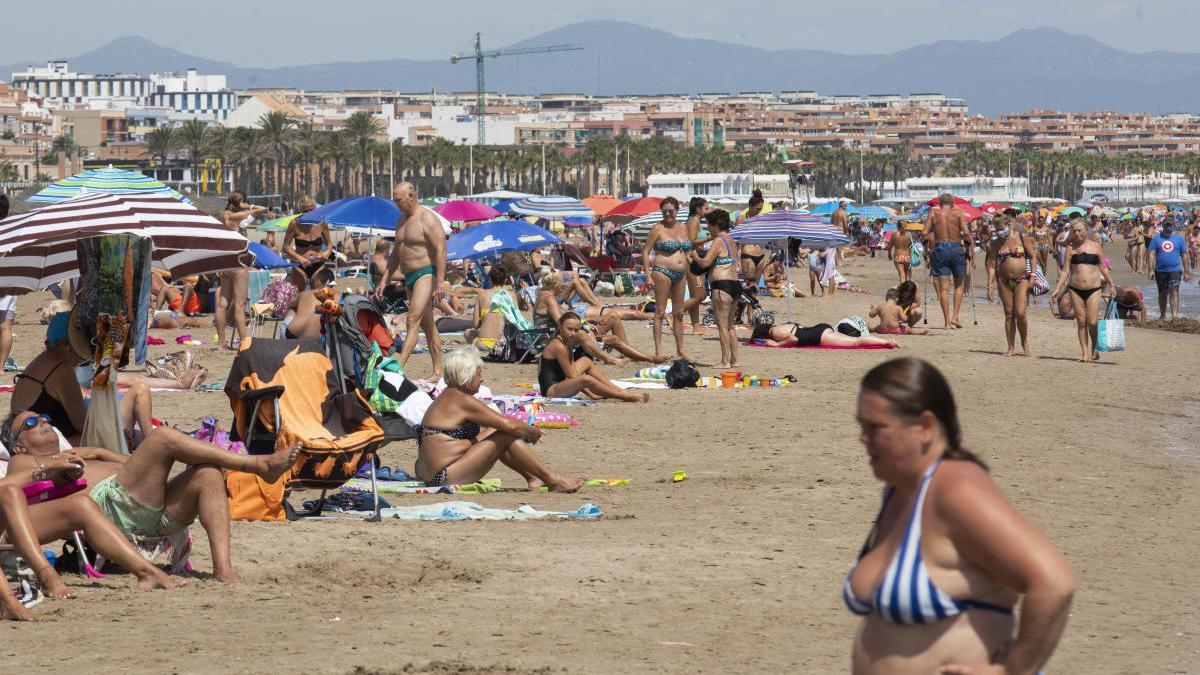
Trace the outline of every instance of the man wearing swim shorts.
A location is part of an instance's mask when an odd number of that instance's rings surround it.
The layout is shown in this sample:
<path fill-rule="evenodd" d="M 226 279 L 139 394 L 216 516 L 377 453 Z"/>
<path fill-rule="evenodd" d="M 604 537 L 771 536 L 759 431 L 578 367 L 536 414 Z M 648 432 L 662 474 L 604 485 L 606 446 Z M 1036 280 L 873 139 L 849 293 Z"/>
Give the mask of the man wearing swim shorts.
<path fill-rule="evenodd" d="M 931 249 L 930 264 L 930 273 L 935 279 L 935 287 L 943 315 L 946 329 L 962 327 L 959 316 L 964 294 L 964 288 L 967 271 L 967 253 L 963 243 L 971 239 L 965 214 L 954 203 L 954 196 L 946 192 L 939 197 L 939 204 L 930 210 L 928 221 L 929 244 Z M 951 279 L 953 283 L 953 311 L 951 314 Z"/>
<path fill-rule="evenodd" d="M 433 365 L 432 381 L 437 381 L 442 376 L 442 360 L 440 338 L 436 328 L 433 310 L 435 293 L 441 286 L 445 278 L 446 256 L 446 237 L 439 218 L 418 203 L 416 187 L 406 181 L 397 184 L 393 191 L 393 200 L 402 213 L 396 223 L 395 244 L 383 279 L 390 279 L 397 267 L 404 274 L 409 306 L 406 318 L 406 332 L 399 360 L 402 365 L 406 365 L 419 340 L 418 328 L 425 333 Z M 381 284 L 375 288 L 375 298 L 382 298 L 385 287 Z"/>
<path fill-rule="evenodd" d="M 1166 319 L 1167 304 L 1170 305 L 1171 319 L 1175 319 L 1177 315 L 1179 286 L 1181 281 L 1190 281 L 1190 267 L 1186 241 L 1179 233 L 1173 232 L 1174 222 L 1170 217 L 1162 222 L 1162 231 L 1151 239 L 1148 248 L 1149 263 L 1148 269 L 1152 270 L 1149 276 L 1155 280 L 1158 292 L 1158 303 L 1160 310 L 1160 319 Z"/>

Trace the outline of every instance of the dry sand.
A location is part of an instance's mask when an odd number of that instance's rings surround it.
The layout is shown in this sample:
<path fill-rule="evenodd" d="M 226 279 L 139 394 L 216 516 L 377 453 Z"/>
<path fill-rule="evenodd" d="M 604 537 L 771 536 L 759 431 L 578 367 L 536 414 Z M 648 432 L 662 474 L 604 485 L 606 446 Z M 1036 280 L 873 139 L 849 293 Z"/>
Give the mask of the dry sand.
<path fill-rule="evenodd" d="M 581 672 L 835 672 L 845 670 L 856 620 L 840 603 L 841 581 L 875 514 L 881 489 L 867 468 L 852 416 L 857 382 L 867 368 L 899 353 L 927 357 L 949 376 L 960 406 L 967 444 L 985 457 L 1004 493 L 1066 553 L 1079 580 L 1070 625 L 1047 672 L 1126 673 L 1200 672 L 1200 618 L 1188 569 L 1200 556 L 1197 460 L 1200 337 L 1130 328 L 1128 352 L 1105 355 L 1101 364 L 1079 365 L 1074 323 L 1053 319 L 1044 303 L 1031 311 L 1034 358 L 1005 358 L 1000 306 L 978 303 L 976 327 L 967 303 L 964 330 L 901 338 L 901 352 L 743 349 L 744 372 L 800 379 L 791 389 L 664 391 L 644 405 L 609 403 L 572 411 L 582 422 L 574 431 L 551 431 L 537 450 L 556 468 L 602 477 L 629 477 L 632 485 L 561 496 L 513 491 L 476 497 L 485 506 L 571 509 L 591 500 L 608 515 L 594 522 L 310 522 L 287 524 L 234 523 L 234 559 L 246 583 L 225 586 L 201 576 L 180 591 L 137 593 L 128 578 L 68 579 L 81 596 L 73 601 L 48 601 L 35 611 L 46 623 L 0 626 L 2 671 L 151 672 Z M 808 324 L 863 313 L 894 278 L 887 260 L 855 259 L 843 268 L 856 282 L 876 292 L 794 301 L 795 317 Z M 205 414 L 231 419 L 223 393 L 164 393 L 156 397 L 156 415 L 193 429 Z M 31 314 L 45 293 L 22 299 L 15 356 L 27 364 L 43 337 Z M 486 382 L 502 393 L 534 378 L 534 366 L 486 366 Z M 416 447 L 407 441 L 385 449 L 384 463 L 411 466 Z M 716 338 L 688 337 L 688 348 L 705 362 L 716 362 Z M 198 358 L 219 376 L 231 360 L 205 347 Z M 197 527 L 196 569 L 210 570 L 203 530 Z M 394 504 L 440 501 L 449 497 L 388 496 Z M 634 341 L 649 345 L 649 328 L 629 325 Z M 503 467 L 494 474 L 515 487 L 520 479 Z M 428 373 L 428 357 L 413 360 L 415 375 Z M 672 485 L 671 471 L 683 469 L 689 479 Z"/>

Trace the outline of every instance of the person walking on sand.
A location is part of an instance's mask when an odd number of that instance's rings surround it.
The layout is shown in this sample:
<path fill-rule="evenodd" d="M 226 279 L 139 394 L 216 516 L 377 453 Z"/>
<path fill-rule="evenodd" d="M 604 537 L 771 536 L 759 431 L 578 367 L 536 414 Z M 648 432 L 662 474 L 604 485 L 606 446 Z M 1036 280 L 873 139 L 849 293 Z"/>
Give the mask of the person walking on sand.
<path fill-rule="evenodd" d="M 898 283 L 903 283 L 912 278 L 911 263 L 911 247 L 913 242 L 912 237 L 905 228 L 900 227 L 893 233 L 888 246 L 888 256 L 896 268 L 898 276 Z"/>
<path fill-rule="evenodd" d="M 846 200 L 839 200 L 837 208 L 832 213 L 830 219 L 831 225 L 839 230 L 846 236 L 850 236 L 848 214 L 846 210 Z M 835 258 L 835 263 L 842 259 L 842 254 L 840 249 L 836 249 L 834 254 Z"/>
<path fill-rule="evenodd" d="M 419 341 L 418 329 L 425 333 L 433 366 L 432 381 L 437 381 L 442 376 L 442 359 L 440 338 L 436 328 L 433 307 L 434 292 L 441 286 L 445 278 L 446 258 L 446 237 L 439 218 L 418 203 L 417 189 L 410 182 L 397 183 L 393 191 L 393 201 L 402 213 L 396 223 L 395 244 L 382 279 L 390 279 L 397 268 L 404 274 L 409 306 L 406 322 L 406 333 L 399 361 L 405 366 Z M 385 284 L 379 284 L 374 293 L 377 300 L 383 297 Z"/>
<path fill-rule="evenodd" d="M 962 328 L 959 314 L 963 300 L 965 280 L 967 275 L 967 254 L 963 242 L 971 239 L 966 216 L 954 203 L 954 196 L 946 192 L 939 197 L 939 204 L 931 209 L 929 215 L 929 243 L 931 251 L 930 273 L 936 280 L 935 288 L 944 318 L 944 329 Z M 953 283 L 953 291 L 951 299 L 951 279 Z"/>
<path fill-rule="evenodd" d="M 1148 277 L 1155 280 L 1157 286 L 1160 319 L 1166 320 L 1167 307 L 1169 303 L 1172 321 L 1177 318 L 1178 296 L 1181 279 L 1185 282 L 1190 281 L 1190 267 L 1187 245 L 1183 237 L 1178 232 L 1174 232 L 1174 222 L 1169 218 L 1163 221 L 1161 233 L 1154 235 L 1148 246 Z"/>

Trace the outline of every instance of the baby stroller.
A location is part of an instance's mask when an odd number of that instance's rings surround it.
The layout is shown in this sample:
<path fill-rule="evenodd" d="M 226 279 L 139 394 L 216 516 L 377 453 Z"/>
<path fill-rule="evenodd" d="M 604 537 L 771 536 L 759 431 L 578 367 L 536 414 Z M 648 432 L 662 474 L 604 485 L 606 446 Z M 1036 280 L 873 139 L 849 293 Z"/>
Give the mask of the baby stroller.
<path fill-rule="evenodd" d="M 740 317 L 748 313 L 752 316 L 751 325 L 774 325 L 775 319 L 774 312 L 764 309 L 757 296 L 757 288 L 754 284 L 743 280 L 739 297 L 735 299 L 736 308 L 735 317 Z M 717 323 L 711 304 L 702 317 L 701 324 L 706 327 L 715 327 Z"/>

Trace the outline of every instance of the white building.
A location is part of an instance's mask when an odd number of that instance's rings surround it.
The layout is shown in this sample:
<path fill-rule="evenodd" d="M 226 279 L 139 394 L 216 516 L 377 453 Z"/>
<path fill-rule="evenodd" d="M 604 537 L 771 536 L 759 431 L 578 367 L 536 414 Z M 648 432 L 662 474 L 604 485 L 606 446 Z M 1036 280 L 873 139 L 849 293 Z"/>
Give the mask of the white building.
<path fill-rule="evenodd" d="M 1148 175 L 1132 174 L 1118 178 L 1090 179 L 1081 181 L 1081 193 L 1084 200 L 1095 202 L 1149 202 L 1173 199 L 1192 200 L 1187 175 L 1175 173 L 1158 173 Z"/>
<path fill-rule="evenodd" d="M 668 196 L 674 197 L 685 204 L 691 196 L 703 196 L 712 201 L 726 200 L 730 202 L 745 203 L 752 194 L 755 183 L 755 176 L 751 174 L 728 173 L 730 174 L 654 174 L 647 177 L 648 196 L 664 198 Z"/>
<path fill-rule="evenodd" d="M 208 122 L 223 123 L 238 104 L 236 93 L 228 89 L 226 75 L 199 75 L 195 69 L 189 69 L 182 75 L 173 73 L 155 74 L 150 75 L 151 88 L 147 102 L 148 106 L 167 108 L 173 112 L 172 119 L 197 119 Z"/>
<path fill-rule="evenodd" d="M 978 203 L 993 201 L 1021 201 L 1029 199 L 1029 186 L 1028 179 L 1024 177 L 943 177 L 932 177 L 910 178 L 897 184 L 889 181 L 871 187 L 878 190 L 883 199 L 907 199 L 925 201 L 947 193 Z"/>
<path fill-rule="evenodd" d="M 100 109 L 117 108 L 144 103 L 150 91 L 150 78 L 133 74 L 91 75 L 72 72 L 67 61 L 51 61 L 43 68 L 28 67 L 26 71 L 12 74 L 11 86 L 22 89 L 43 99 L 44 103 L 52 108 Z"/>
<path fill-rule="evenodd" d="M 300 121 L 308 117 L 304 110 L 294 104 L 277 97 L 268 95 L 255 95 L 245 100 L 227 115 L 222 123 L 225 127 L 234 128 L 257 127 L 261 118 L 270 112 L 282 112 L 294 121 Z"/>

